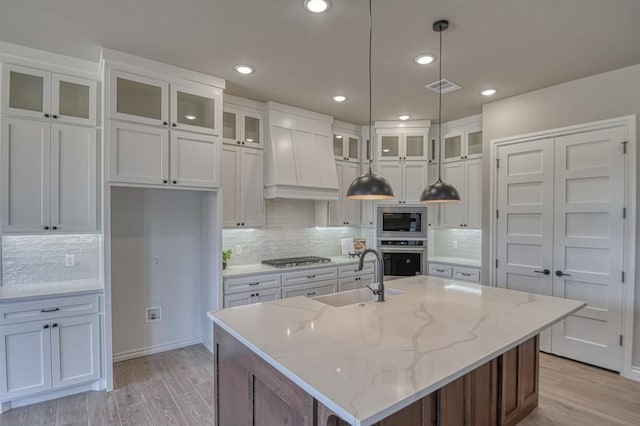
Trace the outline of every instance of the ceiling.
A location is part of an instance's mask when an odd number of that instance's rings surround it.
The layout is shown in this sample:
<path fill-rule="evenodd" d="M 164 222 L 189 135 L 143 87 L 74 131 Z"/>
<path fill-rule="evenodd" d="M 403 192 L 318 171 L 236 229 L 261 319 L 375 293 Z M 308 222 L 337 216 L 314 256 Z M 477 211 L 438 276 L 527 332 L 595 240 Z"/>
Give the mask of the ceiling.
<path fill-rule="evenodd" d="M 229 93 L 262 101 L 273 100 L 328 114 L 345 121 L 361 124 L 367 122 L 367 72 L 368 0 L 333 0 L 329 12 L 315 15 L 302 8 L 303 0 L 0 0 L 0 40 L 97 61 L 101 46 L 225 78 Z M 444 35 L 444 77 L 462 86 L 462 90 L 444 95 L 443 117 L 445 121 L 481 112 L 483 103 L 590 75 L 640 63 L 640 0 L 373 0 L 373 114 L 375 120 L 394 119 L 402 112 L 416 119 L 437 117 L 437 95 L 423 87 L 437 79 L 437 62 L 424 66 L 415 65 L 411 59 L 421 52 L 438 52 L 438 37 L 430 27 L 435 20 L 445 18 L 451 20 L 451 27 Z M 237 63 L 248 63 L 256 68 L 256 73 L 246 76 L 238 75 L 232 68 Z M 478 92 L 485 87 L 498 87 L 498 94 L 490 98 L 483 98 Z M 350 98 L 340 105 L 330 97 L 342 92 Z"/>

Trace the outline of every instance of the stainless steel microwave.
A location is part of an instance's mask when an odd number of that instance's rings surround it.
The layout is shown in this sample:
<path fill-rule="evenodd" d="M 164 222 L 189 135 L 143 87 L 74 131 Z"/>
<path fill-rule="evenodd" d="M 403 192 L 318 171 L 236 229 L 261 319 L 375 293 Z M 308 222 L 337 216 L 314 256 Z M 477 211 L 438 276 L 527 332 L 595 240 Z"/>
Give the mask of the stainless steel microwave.
<path fill-rule="evenodd" d="M 397 206 L 379 206 L 377 213 L 377 227 L 377 238 L 424 239 L 428 237 L 427 226 L 427 206 L 423 207 L 419 206 L 415 207 L 405 206 L 401 207 Z"/>

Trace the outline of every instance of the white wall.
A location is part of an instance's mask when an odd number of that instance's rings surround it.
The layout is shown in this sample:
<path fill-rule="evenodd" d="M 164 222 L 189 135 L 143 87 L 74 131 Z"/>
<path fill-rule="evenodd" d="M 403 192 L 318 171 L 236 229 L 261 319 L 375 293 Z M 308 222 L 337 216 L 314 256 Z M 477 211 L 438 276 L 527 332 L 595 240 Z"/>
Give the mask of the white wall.
<path fill-rule="evenodd" d="M 135 353 L 144 349 L 183 344 L 189 341 L 200 341 L 202 336 L 201 267 L 200 259 L 201 247 L 201 197 L 199 192 L 155 189 L 113 188 L 111 202 L 112 240 L 111 245 L 113 349 L 114 357 Z M 164 315 L 160 322 L 145 323 L 144 313 L 145 307 L 162 306 Z M 159 259 L 159 264 L 154 264 L 156 255 Z"/>
<path fill-rule="evenodd" d="M 490 141 L 500 138 L 634 114 L 640 114 L 640 65 L 629 67 L 569 82 L 491 103 L 483 106 L 483 151 L 488 154 L 484 156 L 483 221 L 484 236 L 483 241 L 483 252 L 488 252 L 489 244 L 489 218 L 491 217 L 489 200 L 490 152 Z M 634 352 L 634 365 L 640 366 L 640 272 L 636 276 Z M 489 260 L 486 256 L 483 260 L 483 282 L 488 280 Z M 640 263 L 640 250 L 637 249 L 636 272 Z"/>

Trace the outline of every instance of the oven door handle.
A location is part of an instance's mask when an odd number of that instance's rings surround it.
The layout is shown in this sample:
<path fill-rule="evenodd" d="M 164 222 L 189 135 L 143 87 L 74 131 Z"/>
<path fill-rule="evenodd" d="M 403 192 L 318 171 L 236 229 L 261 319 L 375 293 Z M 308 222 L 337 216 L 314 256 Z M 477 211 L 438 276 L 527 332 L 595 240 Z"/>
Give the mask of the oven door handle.
<path fill-rule="evenodd" d="M 415 253 L 424 252 L 428 249 L 426 247 L 416 248 L 418 247 L 404 246 L 391 247 L 389 246 L 385 246 L 383 247 L 379 247 L 379 251 L 382 253 L 388 252 L 392 253 L 403 252 L 411 252 Z"/>

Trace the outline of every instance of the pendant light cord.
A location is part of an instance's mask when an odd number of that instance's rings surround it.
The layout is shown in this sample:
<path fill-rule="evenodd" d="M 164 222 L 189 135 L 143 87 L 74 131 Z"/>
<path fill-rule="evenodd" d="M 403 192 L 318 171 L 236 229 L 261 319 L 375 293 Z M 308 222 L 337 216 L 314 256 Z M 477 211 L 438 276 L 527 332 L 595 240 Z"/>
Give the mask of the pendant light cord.
<path fill-rule="evenodd" d="M 438 127 L 439 158 L 438 169 L 438 181 L 441 181 L 441 171 L 442 155 L 441 151 L 443 147 L 442 142 L 442 82 L 442 64 L 443 60 L 442 51 L 442 29 L 440 29 L 439 34 L 439 86 L 438 118 L 439 122 Z"/>
<path fill-rule="evenodd" d="M 369 148 L 369 174 L 372 174 L 372 152 L 373 148 L 372 133 L 372 0 L 369 0 L 369 41 L 368 64 L 369 90 L 369 124 L 368 128 Z"/>

